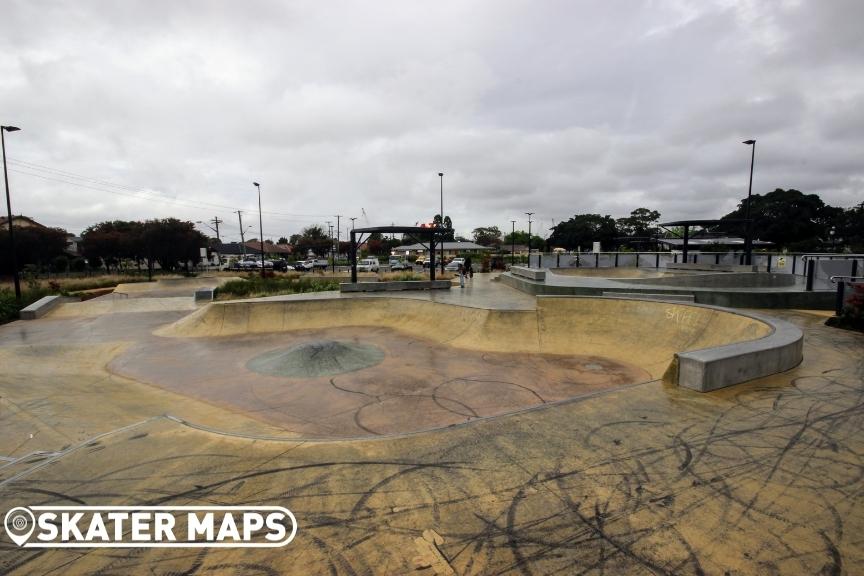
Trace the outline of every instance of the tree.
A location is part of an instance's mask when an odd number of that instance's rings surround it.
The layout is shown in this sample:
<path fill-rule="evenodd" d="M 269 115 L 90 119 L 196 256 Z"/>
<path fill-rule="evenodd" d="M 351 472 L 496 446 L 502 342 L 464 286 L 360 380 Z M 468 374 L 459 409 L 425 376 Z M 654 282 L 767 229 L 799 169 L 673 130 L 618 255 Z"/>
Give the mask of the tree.
<path fill-rule="evenodd" d="M 618 231 L 615 220 L 608 215 L 604 216 L 597 214 L 583 214 L 576 215 L 565 222 L 561 222 L 554 227 L 548 241 L 551 246 L 562 247 L 569 250 L 578 249 L 591 246 L 593 242 L 598 241 L 605 246 L 611 246 L 618 235 Z"/>
<path fill-rule="evenodd" d="M 454 231 L 452 222 L 449 216 L 444 216 L 442 224 L 442 219 L 440 214 L 436 214 L 433 219 L 433 225 L 443 227 L 443 241 L 454 241 L 455 232 Z"/>
<path fill-rule="evenodd" d="M 497 226 L 492 226 L 490 227 L 483 227 L 475 228 L 472 233 L 474 242 L 483 246 L 491 246 L 501 244 L 501 232 Z"/>
<path fill-rule="evenodd" d="M 195 264 L 200 261 L 200 248 L 207 246 L 207 238 L 194 228 L 194 223 L 173 218 L 148 220 L 142 225 L 140 240 L 148 260 L 158 262 L 162 270 L 175 270 L 181 266 L 185 266 L 189 262 Z"/>
<path fill-rule="evenodd" d="M 637 208 L 631 212 L 629 217 L 620 218 L 615 221 L 619 232 L 626 236 L 639 237 L 649 236 L 661 216 L 658 211 L 645 208 Z"/>
<path fill-rule="evenodd" d="M 14 230 L 15 252 L 17 264 L 19 269 L 26 265 L 33 265 L 41 267 L 48 266 L 59 256 L 64 254 L 67 243 L 65 230 L 57 228 L 47 228 L 36 226 L 21 227 L 15 226 Z M 1 227 L 0 232 L 0 271 L 5 274 L 12 273 L 11 252 L 7 227 Z"/>
<path fill-rule="evenodd" d="M 291 243 L 294 247 L 295 253 L 304 257 L 310 250 L 317 255 L 324 255 L 331 249 L 332 243 L 331 239 L 327 236 L 322 227 L 317 225 L 312 225 L 302 230 L 301 234 L 291 236 Z"/>
<path fill-rule="evenodd" d="M 527 246 L 529 240 L 528 231 L 518 230 L 513 233 L 509 233 L 503 237 L 503 245 L 508 246 L 514 244 Z M 531 238 L 531 249 L 541 249 L 545 246 L 545 242 L 542 237 L 541 237 L 536 234 L 532 233 Z"/>
<path fill-rule="evenodd" d="M 750 212 L 754 237 L 774 243 L 777 248 L 786 248 L 793 251 L 821 249 L 829 237 L 829 231 L 834 221 L 843 214 L 843 210 L 826 205 L 817 194 L 805 194 L 795 189 L 785 190 L 779 188 L 765 195 L 754 194 L 751 199 Z M 736 210 L 724 216 L 723 219 L 745 219 L 747 198 L 744 198 Z M 746 225 L 732 225 L 734 232 L 742 236 L 746 235 Z"/>
<path fill-rule="evenodd" d="M 138 261 L 146 257 L 142 240 L 143 224 L 139 222 L 118 220 L 116 221 L 107 221 L 90 226 L 82 234 L 81 250 L 84 256 L 92 262 L 100 261 L 104 263 L 108 272 L 112 267 L 119 268 L 123 259 L 132 259 Z"/>
<path fill-rule="evenodd" d="M 854 253 L 859 253 L 864 252 L 864 202 L 858 205 L 845 210 L 836 218 L 835 229 L 835 237 L 839 243 L 841 243 L 848 247 Z"/>
<path fill-rule="evenodd" d="M 289 244 L 289 242 L 287 238 L 283 236 L 279 238 L 277 244 L 282 245 Z"/>

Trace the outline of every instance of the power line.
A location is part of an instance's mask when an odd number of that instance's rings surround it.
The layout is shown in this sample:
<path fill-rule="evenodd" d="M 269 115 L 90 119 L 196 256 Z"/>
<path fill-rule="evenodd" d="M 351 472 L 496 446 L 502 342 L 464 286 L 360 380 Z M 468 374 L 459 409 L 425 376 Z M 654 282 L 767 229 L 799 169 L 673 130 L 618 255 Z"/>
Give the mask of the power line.
<path fill-rule="evenodd" d="M 157 198 L 161 201 L 191 208 L 202 208 L 207 207 L 218 208 L 234 212 L 236 207 L 198 200 L 194 201 L 184 201 L 156 190 L 141 188 L 102 180 L 30 162 L 9 158 L 10 164 L 18 165 L 27 170 L 9 167 L 10 171 L 91 190 L 135 198 L 149 200 Z M 314 219 L 327 217 L 327 214 L 315 214 L 289 213 L 274 211 L 263 211 L 264 214 L 279 217 L 283 219 L 304 222 L 314 221 Z M 45 172 L 49 175 L 37 173 Z"/>

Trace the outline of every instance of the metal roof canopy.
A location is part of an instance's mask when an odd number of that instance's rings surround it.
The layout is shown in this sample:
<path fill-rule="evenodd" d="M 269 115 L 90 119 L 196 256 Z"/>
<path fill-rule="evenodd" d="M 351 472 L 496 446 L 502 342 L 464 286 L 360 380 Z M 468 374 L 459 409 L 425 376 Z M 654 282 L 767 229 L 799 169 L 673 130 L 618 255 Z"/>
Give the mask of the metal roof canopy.
<path fill-rule="evenodd" d="M 715 226 L 722 224 L 746 224 L 748 239 L 750 232 L 750 224 L 752 220 L 746 219 L 698 219 L 694 220 L 684 220 L 657 224 L 662 228 L 671 232 L 666 226 L 679 226 L 684 228 L 682 251 L 683 262 L 687 263 L 688 258 L 689 230 L 691 226 L 698 226 L 702 227 Z"/>
<path fill-rule="evenodd" d="M 435 236 L 442 236 L 445 230 L 439 227 L 395 226 L 381 226 L 377 227 L 355 228 L 350 231 L 351 239 L 351 248 L 350 252 L 351 264 L 351 283 L 357 283 L 357 246 L 363 243 L 363 235 L 375 233 L 398 233 L 410 235 L 418 243 L 429 248 L 430 256 L 430 280 L 435 281 Z M 428 245 L 423 243 L 421 239 L 424 236 L 428 238 Z M 355 235 L 360 234 L 359 240 Z"/>

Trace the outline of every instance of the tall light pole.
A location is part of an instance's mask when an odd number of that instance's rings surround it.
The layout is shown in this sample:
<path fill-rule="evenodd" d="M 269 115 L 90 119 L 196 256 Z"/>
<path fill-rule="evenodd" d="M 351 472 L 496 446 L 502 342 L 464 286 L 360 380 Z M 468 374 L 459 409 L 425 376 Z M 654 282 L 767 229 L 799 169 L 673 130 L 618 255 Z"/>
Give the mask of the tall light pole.
<path fill-rule="evenodd" d="M 511 220 L 512 227 L 511 236 L 511 268 L 515 263 L 515 226 L 516 220 Z"/>
<path fill-rule="evenodd" d="M 742 142 L 746 145 L 751 145 L 751 161 L 750 174 L 746 212 L 746 227 L 745 250 L 746 265 L 752 265 L 752 233 L 751 212 L 751 201 L 752 189 L 753 173 L 755 161 L 755 152 L 756 140 L 753 139 Z"/>
<path fill-rule="evenodd" d="M 443 179 L 444 173 L 439 171 L 440 187 L 440 225 L 443 231 L 444 223 L 443 198 Z M 441 270 L 442 276 L 444 273 L 445 261 L 444 252 L 444 237 L 442 233 L 441 242 Z"/>
<path fill-rule="evenodd" d="M 532 223 L 531 216 L 536 213 L 532 212 L 527 212 L 525 213 L 528 217 L 528 225 L 529 229 L 528 234 L 528 268 L 532 267 L 531 266 L 531 262 L 530 258 L 531 254 L 531 227 Z"/>
<path fill-rule="evenodd" d="M 261 203 L 260 184 L 254 181 L 253 184 L 257 189 L 258 193 L 259 215 L 259 233 L 260 237 L 259 242 L 260 247 L 261 263 L 261 275 L 262 279 L 265 278 L 265 270 L 264 261 L 265 257 L 264 250 L 263 222 L 262 220 Z"/>
<path fill-rule="evenodd" d="M 7 208 L 8 219 L 7 223 L 9 231 L 9 236 L 11 257 L 11 261 L 16 299 L 20 304 L 21 300 L 21 295 L 20 280 L 17 267 L 17 260 L 14 240 L 13 223 L 8 177 L 5 149 L 5 138 L 3 134 L 6 132 L 12 132 L 19 131 L 20 128 L 12 126 L 0 126 L 0 143 L 2 143 L 2 150 Z"/>

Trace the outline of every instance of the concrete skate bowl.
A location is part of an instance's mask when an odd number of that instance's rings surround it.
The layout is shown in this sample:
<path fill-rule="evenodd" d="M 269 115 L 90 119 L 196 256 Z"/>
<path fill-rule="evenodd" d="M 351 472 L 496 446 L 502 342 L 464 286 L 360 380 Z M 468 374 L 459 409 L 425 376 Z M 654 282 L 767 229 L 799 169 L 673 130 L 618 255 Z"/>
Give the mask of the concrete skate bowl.
<path fill-rule="evenodd" d="M 714 353 L 725 348 L 770 342 L 778 330 L 768 321 L 719 309 L 639 300 L 539 297 L 536 310 L 490 310 L 399 298 L 356 298 L 213 303 L 155 332 L 156 336 L 132 346 L 109 364 L 110 371 L 255 418 L 285 431 L 286 437 L 331 439 L 403 434 L 450 426 L 664 378 L 677 382 L 687 354 Z M 763 375 L 743 371 L 735 376 L 740 381 Z M 217 428 L 230 431 L 230 422 Z M 706 362 L 693 360 L 704 370 Z"/>
<path fill-rule="evenodd" d="M 554 268 L 550 269 L 550 273 L 561 276 L 593 278 L 622 279 L 659 278 L 678 276 L 690 274 L 692 272 L 670 271 L 666 271 L 662 269 L 627 267 L 603 268 L 589 268 Z"/>

